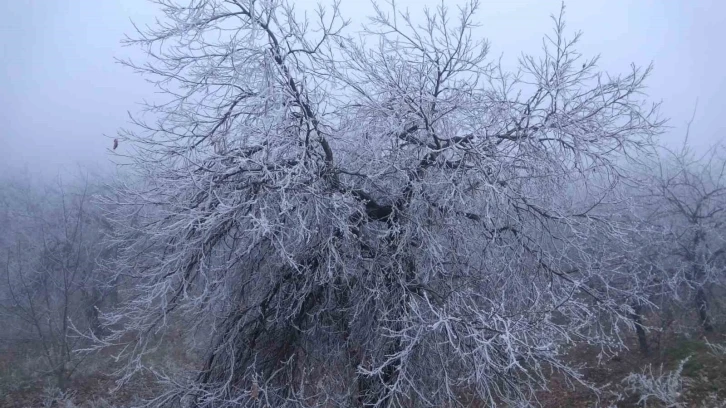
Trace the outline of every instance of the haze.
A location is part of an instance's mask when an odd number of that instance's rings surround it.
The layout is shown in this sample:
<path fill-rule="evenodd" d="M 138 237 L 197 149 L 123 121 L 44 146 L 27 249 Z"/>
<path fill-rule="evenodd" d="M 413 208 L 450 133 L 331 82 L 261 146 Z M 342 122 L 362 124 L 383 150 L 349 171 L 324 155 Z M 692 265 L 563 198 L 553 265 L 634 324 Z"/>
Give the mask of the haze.
<path fill-rule="evenodd" d="M 115 58 L 144 58 L 138 50 L 122 47 L 120 41 L 125 33 L 133 33 L 132 20 L 140 24 L 152 21 L 156 11 L 152 5 L 140 0 L 44 0 L 5 1 L 0 6 L 0 29 L 2 70 L 0 100 L 3 127 L 0 131 L 0 172 L 23 168 L 50 174 L 77 164 L 110 169 L 108 150 L 117 129 L 128 124 L 128 111 L 136 113 L 140 100 L 154 98 L 154 89 L 139 76 L 115 62 Z M 714 1 L 641 1 L 583 0 L 567 2 L 567 21 L 569 30 L 584 30 L 580 49 L 585 55 L 602 54 L 601 68 L 612 73 L 625 72 L 631 62 L 640 65 L 655 64 L 655 71 L 649 82 L 651 99 L 663 101 L 662 116 L 670 118 L 670 128 L 664 137 L 669 144 L 681 139 L 697 104 L 690 140 L 698 148 L 720 140 L 724 126 L 720 119 L 725 106 L 726 83 L 723 72 L 724 56 L 719 47 L 726 34 L 726 26 L 720 20 L 726 11 L 726 3 Z M 505 63 L 514 62 L 521 52 L 538 52 L 541 38 L 551 27 L 549 15 L 558 11 L 561 2 L 554 0 L 484 1 L 479 17 L 481 34 L 492 42 L 492 59 L 503 55 Z M 344 15 L 359 24 L 370 9 L 369 2 L 343 1 Z M 415 11 L 421 9 L 421 2 L 409 0 L 397 2 Z M 300 9 L 315 7 L 312 0 L 295 2 Z M 430 0 L 422 3 L 436 5 Z"/>

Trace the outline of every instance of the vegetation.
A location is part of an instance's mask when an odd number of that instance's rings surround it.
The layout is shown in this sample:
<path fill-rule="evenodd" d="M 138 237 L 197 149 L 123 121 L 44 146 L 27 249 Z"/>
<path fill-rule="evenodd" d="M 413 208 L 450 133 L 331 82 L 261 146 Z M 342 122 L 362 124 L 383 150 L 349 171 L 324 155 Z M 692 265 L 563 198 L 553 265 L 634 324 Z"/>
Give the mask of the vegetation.
<path fill-rule="evenodd" d="M 677 152 L 658 144 L 665 123 L 643 91 L 652 67 L 628 67 L 623 75 L 598 71 L 598 58 L 582 56 L 576 49 L 581 34 L 566 31 L 563 6 L 538 55 L 524 55 L 511 73 L 489 57 L 489 43 L 473 37 L 478 1 L 453 9 L 443 4 L 419 22 L 393 4 L 378 6 L 361 35 L 353 36 L 336 3 L 305 17 L 285 1 L 228 0 L 156 1 L 161 20 L 126 41 L 147 51 L 148 60 L 124 62 L 154 82 L 166 100 L 145 106 L 146 121 L 138 119 L 114 141 L 113 155 L 125 155 L 127 171 L 116 179 L 91 182 L 87 177 L 46 187 L 10 180 L 0 188 L 0 252 L 6 284 L 0 288 L 0 321 L 10 329 L 0 351 L 0 380 L 7 404 L 56 406 L 323 407 L 587 406 L 594 403 L 677 406 L 695 401 L 716 405 L 723 401 L 723 318 L 726 200 L 726 159 L 719 144 L 700 155 L 685 145 Z"/>

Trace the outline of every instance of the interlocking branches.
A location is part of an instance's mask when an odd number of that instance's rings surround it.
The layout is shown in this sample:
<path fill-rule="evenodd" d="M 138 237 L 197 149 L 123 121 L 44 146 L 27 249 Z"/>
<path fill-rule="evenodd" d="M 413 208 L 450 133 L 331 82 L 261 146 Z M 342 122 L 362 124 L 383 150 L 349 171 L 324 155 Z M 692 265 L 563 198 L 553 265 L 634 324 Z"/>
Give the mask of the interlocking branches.
<path fill-rule="evenodd" d="M 618 226 L 602 216 L 629 156 L 648 146 L 661 125 L 653 108 L 642 101 L 643 82 L 650 70 L 633 67 L 628 75 L 612 77 L 596 72 L 596 59 L 582 61 L 575 48 L 579 35 L 567 40 L 561 13 L 540 57 L 522 56 L 519 72 L 509 73 L 488 60 L 488 44 L 473 37 L 476 0 L 452 12 L 446 5 L 425 12 L 421 22 L 391 5 L 377 5 L 360 38 L 347 37 L 337 3 L 309 18 L 284 1 L 200 0 L 184 3 L 158 0 L 165 18 L 128 43 L 147 47 L 150 61 L 144 65 L 129 64 L 148 75 L 169 98 L 164 103 L 147 107 L 158 119 L 154 125 L 138 121 L 139 131 L 121 134 L 136 151 L 130 156 L 140 183 L 125 188 L 114 218 L 120 227 L 133 215 L 138 223 L 117 237 L 122 253 L 113 269 L 130 283 L 129 304 L 106 318 L 122 327 L 103 341 L 111 345 L 133 339 L 121 355 L 130 358 L 124 379 L 144 367 L 143 360 L 172 319 L 183 319 L 191 330 L 202 327 L 210 331 L 208 354 L 199 373 L 184 379 L 159 373 L 169 390 L 150 403 L 157 406 L 190 399 L 198 406 L 380 406 L 465 406 L 474 398 L 496 404 L 530 400 L 550 368 L 578 377 L 557 357 L 560 345 L 577 339 L 615 346 L 618 325 L 604 325 L 602 320 L 628 318 L 612 294 L 612 276 L 601 271 L 602 242 L 620 240 Z"/>

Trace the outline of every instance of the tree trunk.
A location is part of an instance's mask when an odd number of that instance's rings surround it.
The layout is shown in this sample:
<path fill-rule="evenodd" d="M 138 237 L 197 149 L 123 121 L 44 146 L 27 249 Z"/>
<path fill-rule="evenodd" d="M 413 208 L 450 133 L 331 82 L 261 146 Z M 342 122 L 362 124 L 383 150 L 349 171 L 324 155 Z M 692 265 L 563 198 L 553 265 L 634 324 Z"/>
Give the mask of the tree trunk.
<path fill-rule="evenodd" d="M 56 384 L 58 388 L 62 391 L 65 391 L 67 384 L 67 377 L 65 367 L 65 363 L 64 365 L 56 370 Z"/>
<path fill-rule="evenodd" d="M 713 332 L 713 327 L 710 318 L 709 313 L 709 309 L 708 300 L 704 291 L 703 287 L 699 286 L 696 295 L 695 301 L 701 325 L 705 332 Z"/>
<path fill-rule="evenodd" d="M 633 312 L 630 316 L 635 325 L 639 346 L 641 353 L 646 356 L 649 355 L 650 351 L 646 333 L 642 323 L 642 307 L 639 305 L 634 305 L 633 308 Z"/>

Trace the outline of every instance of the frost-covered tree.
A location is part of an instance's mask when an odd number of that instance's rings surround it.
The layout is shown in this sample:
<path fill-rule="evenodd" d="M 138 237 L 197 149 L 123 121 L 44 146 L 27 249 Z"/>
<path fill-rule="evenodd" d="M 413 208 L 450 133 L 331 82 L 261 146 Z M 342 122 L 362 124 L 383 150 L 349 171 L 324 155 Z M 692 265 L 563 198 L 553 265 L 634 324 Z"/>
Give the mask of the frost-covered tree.
<path fill-rule="evenodd" d="M 138 181 L 123 189 L 114 222 L 121 228 L 133 217 L 138 225 L 119 235 L 120 257 L 113 268 L 130 288 L 127 305 L 105 318 L 119 327 L 103 344 L 126 343 L 124 379 L 144 368 L 144 355 L 162 344 L 169 322 L 182 320 L 190 332 L 201 329 L 210 334 L 207 354 L 194 375 L 156 374 L 168 386 L 150 405 L 172 405 L 185 401 L 200 407 L 257 406 L 467 406 L 475 400 L 509 404 L 530 400 L 551 368 L 576 376 L 560 359 L 560 346 L 575 340 L 616 347 L 618 322 L 627 318 L 621 297 L 611 297 L 612 275 L 603 269 L 606 244 L 623 238 L 620 226 L 603 212 L 630 156 L 649 146 L 660 125 L 655 106 L 644 103 L 643 82 L 651 70 L 634 67 L 624 76 L 597 72 L 597 58 L 585 59 L 575 49 L 580 34 L 566 35 L 562 14 L 553 18 L 554 32 L 544 37 L 541 56 L 522 55 L 515 73 L 488 59 L 488 43 L 474 37 L 476 0 L 453 10 L 443 5 L 417 19 L 392 5 L 378 6 L 360 34 L 352 37 L 336 3 L 306 15 L 285 1 L 223 0 L 156 0 L 163 14 L 156 26 L 142 30 L 128 43 L 144 47 L 150 57 L 142 64 L 127 62 L 154 82 L 168 98 L 147 107 L 152 121 L 137 120 L 137 128 L 119 134 L 120 144 L 128 149 Z"/>
<path fill-rule="evenodd" d="M 651 232 L 652 252 L 649 263 L 662 272 L 662 276 L 669 282 L 670 292 L 676 295 L 685 294 L 685 299 L 689 299 L 695 307 L 701 327 L 706 331 L 713 331 L 709 308 L 708 289 L 717 286 L 723 286 L 726 282 L 726 275 L 723 271 L 726 264 L 726 212 L 726 158 L 722 144 L 716 144 L 702 153 L 689 148 L 687 137 L 680 149 L 661 148 L 659 154 L 644 173 L 646 182 L 642 184 L 641 197 L 646 206 Z"/>

